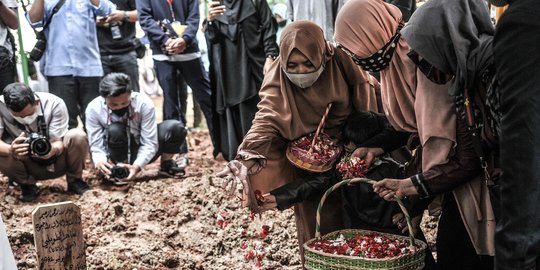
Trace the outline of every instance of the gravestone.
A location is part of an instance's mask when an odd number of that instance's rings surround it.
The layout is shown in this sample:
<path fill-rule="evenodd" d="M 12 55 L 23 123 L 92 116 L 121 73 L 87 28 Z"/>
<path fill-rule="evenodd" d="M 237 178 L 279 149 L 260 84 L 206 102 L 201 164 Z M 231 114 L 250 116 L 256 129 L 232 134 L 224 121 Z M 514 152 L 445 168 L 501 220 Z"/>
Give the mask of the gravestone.
<path fill-rule="evenodd" d="M 81 270 L 86 269 L 86 265 L 85 246 L 82 231 L 81 220 L 81 216 L 79 207 L 71 202 L 62 202 L 60 203 L 43 205 L 36 208 L 32 213 L 32 218 L 34 229 L 34 238 L 37 251 L 39 270 Z"/>

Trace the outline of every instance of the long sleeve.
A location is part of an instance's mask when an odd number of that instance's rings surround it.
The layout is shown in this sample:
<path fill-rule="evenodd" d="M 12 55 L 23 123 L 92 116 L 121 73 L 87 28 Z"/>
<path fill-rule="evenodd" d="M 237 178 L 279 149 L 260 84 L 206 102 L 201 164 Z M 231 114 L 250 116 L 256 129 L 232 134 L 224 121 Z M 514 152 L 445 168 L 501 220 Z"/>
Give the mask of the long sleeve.
<path fill-rule="evenodd" d="M 277 23 L 274 18 L 271 10 L 266 1 L 260 1 L 258 13 L 259 17 L 260 17 L 262 29 L 261 28 L 264 49 L 266 56 L 270 55 L 277 58 L 278 53 L 278 49 L 276 41 Z"/>
<path fill-rule="evenodd" d="M 94 164 L 96 164 L 100 162 L 107 161 L 107 153 L 105 144 L 104 140 L 105 136 L 105 127 L 100 122 L 99 112 L 98 110 L 99 106 L 97 101 L 95 100 L 88 105 L 85 115 L 86 120 L 85 124 L 88 136 L 91 153 Z"/>
<path fill-rule="evenodd" d="M 140 141 L 141 146 L 138 151 L 137 157 L 133 164 L 142 167 L 150 162 L 150 161 L 155 155 L 159 146 L 158 147 L 157 125 L 156 120 L 155 109 L 148 103 L 144 103 L 141 107 L 140 116 L 141 114 Z"/>
<path fill-rule="evenodd" d="M 136 2 L 138 14 L 139 22 L 142 28 L 146 33 L 149 39 L 159 44 L 164 44 L 169 39 L 159 26 L 157 21 L 153 18 L 152 13 L 151 0 L 137 0 Z"/>
<path fill-rule="evenodd" d="M 97 7 L 90 3 L 90 4 L 94 10 L 94 13 L 98 16 L 102 16 L 104 17 L 109 15 L 112 11 L 116 10 L 116 5 L 115 5 L 108 0 L 100 0 L 100 4 Z"/>
<path fill-rule="evenodd" d="M 200 17 L 198 1 L 196 0 L 190 0 L 188 4 L 188 11 L 184 11 L 188 13 L 186 20 L 187 27 L 185 31 L 182 36 L 182 37 L 185 41 L 187 46 L 188 47 L 192 45 L 194 40 L 196 40 L 196 34 L 198 30 Z"/>
<path fill-rule="evenodd" d="M 275 196 L 278 210 L 282 211 L 290 208 L 293 204 L 300 203 L 309 198 L 317 194 L 324 192 L 329 186 L 334 176 L 334 171 L 332 170 L 325 173 L 308 173 L 306 172 L 301 176 L 292 182 L 271 191 L 270 194 Z"/>
<path fill-rule="evenodd" d="M 389 153 L 407 144 L 408 139 L 411 134 L 407 132 L 396 131 L 393 127 L 389 126 L 380 133 L 361 145 L 359 147 L 379 147 L 383 149 L 385 153 Z"/>
<path fill-rule="evenodd" d="M 434 166 L 421 174 L 426 185 L 430 192 L 436 194 L 443 193 L 451 190 L 463 183 L 478 175 L 481 171 L 479 160 L 475 152 L 471 134 L 468 130 L 463 120 L 458 119 L 457 124 L 457 144 L 455 148 L 455 154 L 451 157 L 447 163 Z"/>

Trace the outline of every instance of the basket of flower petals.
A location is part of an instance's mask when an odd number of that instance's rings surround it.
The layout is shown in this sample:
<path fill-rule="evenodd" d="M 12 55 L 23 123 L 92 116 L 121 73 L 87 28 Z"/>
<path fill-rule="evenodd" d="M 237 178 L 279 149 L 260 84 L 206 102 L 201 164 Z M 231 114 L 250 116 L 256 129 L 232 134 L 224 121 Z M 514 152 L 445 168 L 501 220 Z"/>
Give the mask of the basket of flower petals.
<path fill-rule="evenodd" d="M 305 269 L 322 269 L 326 270 L 351 269 L 367 270 L 368 269 L 389 269 L 396 270 L 423 269 L 424 265 L 425 251 L 427 246 L 425 242 L 415 239 L 412 234 L 408 236 L 404 236 L 357 229 L 349 229 L 332 232 L 321 237 L 320 232 L 320 213 L 326 197 L 333 191 L 342 186 L 354 183 L 368 183 L 372 185 L 373 181 L 365 178 L 350 178 L 342 181 L 327 190 L 321 199 L 317 210 L 316 225 L 316 236 L 304 244 Z M 400 199 L 396 197 L 397 202 L 404 214 L 407 221 L 409 232 L 412 232 L 412 227 L 409 216 Z"/>
<path fill-rule="evenodd" d="M 298 168 L 313 172 L 324 172 L 329 170 L 332 168 L 335 161 L 341 154 L 342 148 L 338 141 L 322 131 L 325 120 L 331 107 L 331 102 L 327 108 L 318 127 L 316 132 L 307 135 L 290 142 L 287 148 L 286 153 L 287 159 Z"/>

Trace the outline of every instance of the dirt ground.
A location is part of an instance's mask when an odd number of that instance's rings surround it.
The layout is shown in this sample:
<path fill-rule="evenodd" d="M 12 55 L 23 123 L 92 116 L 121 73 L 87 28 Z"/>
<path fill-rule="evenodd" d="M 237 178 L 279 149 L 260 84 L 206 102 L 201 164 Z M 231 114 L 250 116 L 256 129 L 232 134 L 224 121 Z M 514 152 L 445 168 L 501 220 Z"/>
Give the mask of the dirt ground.
<path fill-rule="evenodd" d="M 102 184 L 94 175 L 85 170 L 93 189 L 82 196 L 65 193 L 65 180 L 59 179 L 41 182 L 41 191 L 38 200 L 32 203 L 22 203 L 17 200 L 18 188 L 8 188 L 7 178 L 0 181 L 0 210 L 6 224 L 10 241 L 19 269 L 36 269 L 36 255 L 33 239 L 31 213 L 37 205 L 71 200 L 81 208 L 85 241 L 87 245 L 87 269 L 256 269 L 257 258 L 246 262 L 243 255 L 254 249 L 252 245 L 265 246 L 260 269 L 298 269 L 300 264 L 292 211 L 264 213 L 262 222 L 256 218 L 251 222 L 248 211 L 241 207 L 238 198 L 224 198 L 220 187 L 221 182 L 212 176 L 223 167 L 224 162 L 212 159 L 210 141 L 206 132 L 195 132 L 190 135 L 191 150 L 189 154 L 190 160 L 186 178 L 180 179 L 157 178 L 158 163 L 149 164 L 141 179 L 122 192 Z M 263 224 L 269 226 L 268 236 L 262 241 L 259 236 Z M 226 226 L 222 227 L 217 224 L 218 215 L 226 216 Z"/>
<path fill-rule="evenodd" d="M 0 181 L 0 210 L 6 224 L 10 241 L 19 269 L 37 269 L 32 227 L 31 214 L 37 205 L 71 200 L 81 208 L 88 269 L 276 269 L 300 269 L 300 258 L 298 254 L 294 216 L 291 210 L 281 212 L 273 211 L 264 213 L 262 221 L 255 217 L 252 222 L 246 209 L 241 207 L 239 198 L 225 198 L 221 189 L 221 181 L 213 176 L 226 162 L 213 160 L 211 153 L 212 149 L 207 132 L 191 132 L 190 137 L 190 164 L 187 170 L 187 177 L 180 179 L 158 178 L 159 162 L 148 165 L 141 178 L 125 190 L 118 190 L 102 183 L 91 171 L 84 171 L 93 189 L 82 196 L 64 193 L 66 187 L 64 178 L 40 182 L 40 195 L 36 202 L 22 203 L 17 200 L 20 190 L 8 186 L 6 177 Z M 427 232 L 428 240 L 433 239 L 436 221 L 431 220 L 423 225 Z M 269 225 L 268 236 L 261 235 L 263 225 Z M 257 267 L 257 254 L 262 259 Z"/>

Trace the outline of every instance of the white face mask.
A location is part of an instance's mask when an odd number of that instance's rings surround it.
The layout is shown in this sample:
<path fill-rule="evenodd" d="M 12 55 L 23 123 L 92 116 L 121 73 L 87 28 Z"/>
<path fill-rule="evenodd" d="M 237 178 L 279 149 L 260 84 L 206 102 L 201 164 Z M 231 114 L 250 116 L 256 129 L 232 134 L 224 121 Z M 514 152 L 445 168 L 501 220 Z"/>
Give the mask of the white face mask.
<path fill-rule="evenodd" d="M 25 117 L 24 118 L 22 117 L 13 116 L 14 119 L 18 122 L 24 125 L 30 125 L 35 122 L 38 116 L 38 114 L 37 109 L 33 114 Z"/>
<path fill-rule="evenodd" d="M 284 72 L 290 81 L 297 86 L 301 88 L 307 88 L 312 86 L 318 79 L 324 70 L 326 65 L 322 64 L 319 69 L 313 72 L 309 73 L 290 73 L 284 70 Z"/>

